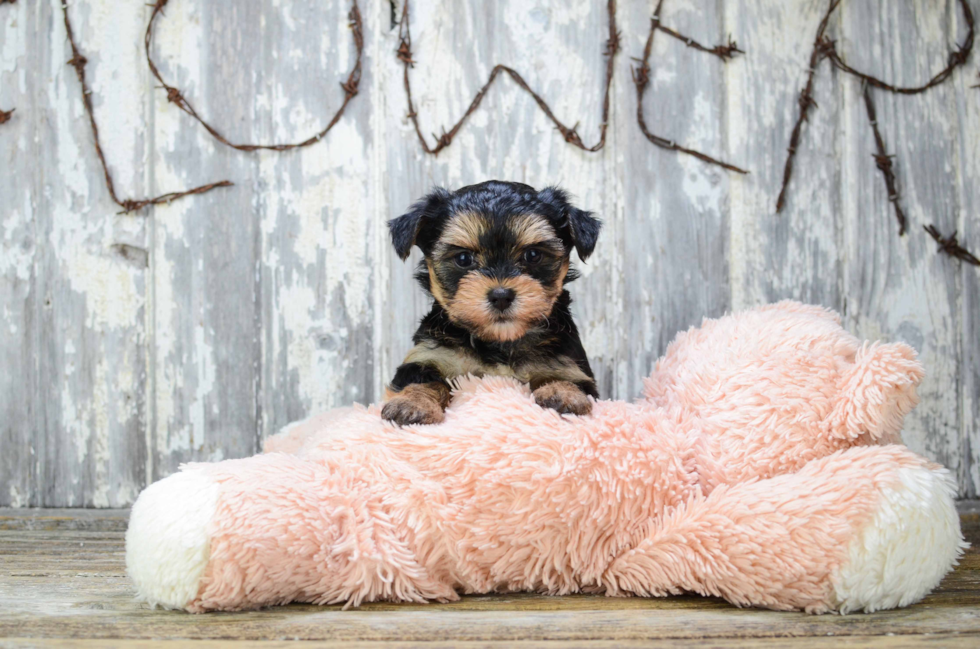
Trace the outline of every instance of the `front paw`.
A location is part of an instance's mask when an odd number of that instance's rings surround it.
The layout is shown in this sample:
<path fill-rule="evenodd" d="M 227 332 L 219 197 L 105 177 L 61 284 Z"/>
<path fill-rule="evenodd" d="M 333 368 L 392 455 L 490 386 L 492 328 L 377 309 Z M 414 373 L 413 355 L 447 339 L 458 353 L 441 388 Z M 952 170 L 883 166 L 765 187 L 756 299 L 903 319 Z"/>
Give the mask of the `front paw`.
<path fill-rule="evenodd" d="M 440 423 L 444 420 L 444 408 L 448 399 L 448 390 L 440 386 L 433 386 L 413 384 L 396 394 L 383 406 L 381 414 L 383 419 L 402 425 L 420 424 L 424 425 Z"/>
<path fill-rule="evenodd" d="M 562 414 L 586 415 L 591 413 L 592 403 L 584 392 L 572 383 L 565 381 L 559 381 L 540 386 L 532 392 L 536 402 L 539 406 L 555 410 Z"/>

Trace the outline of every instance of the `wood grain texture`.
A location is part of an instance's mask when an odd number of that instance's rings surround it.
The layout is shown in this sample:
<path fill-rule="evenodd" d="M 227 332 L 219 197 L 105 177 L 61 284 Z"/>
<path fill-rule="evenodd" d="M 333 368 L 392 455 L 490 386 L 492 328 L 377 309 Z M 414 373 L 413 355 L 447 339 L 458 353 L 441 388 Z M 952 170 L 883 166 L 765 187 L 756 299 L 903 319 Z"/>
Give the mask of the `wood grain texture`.
<path fill-rule="evenodd" d="M 150 451 L 148 472 L 154 480 L 175 471 L 180 463 L 193 460 L 215 460 L 252 454 L 258 449 L 257 399 L 260 340 L 258 267 L 261 241 L 260 230 L 265 208 L 257 154 L 243 154 L 221 145 L 157 90 L 147 96 L 153 127 L 153 192 L 227 178 L 236 183 L 234 188 L 157 208 L 152 219 L 150 318 L 152 376 L 148 386 L 153 405 L 147 434 Z M 266 140 L 271 136 L 268 85 L 255 72 L 267 64 L 261 30 L 263 3 L 245 2 L 226 7 L 196 0 L 181 0 L 168 6 L 165 18 L 157 25 L 154 57 L 166 78 L 174 79 L 204 115 L 222 126 L 232 141 Z"/>
<path fill-rule="evenodd" d="M 792 127 L 799 113 L 798 96 L 805 83 L 812 44 L 830 0 L 800 0 L 793 2 L 767 0 L 724 2 L 725 30 L 733 34 L 748 53 L 725 67 L 729 108 L 728 112 L 729 158 L 741 161 L 752 172 L 747 177 L 731 179 L 730 250 L 729 261 L 732 285 L 732 305 L 735 309 L 790 298 L 840 309 L 842 305 L 840 278 L 843 258 L 839 250 L 840 201 L 836 190 L 841 184 L 841 168 L 834 149 L 842 136 L 838 122 L 841 90 L 828 64 L 822 65 L 813 90 L 820 107 L 805 125 L 796 160 L 796 171 L 783 213 L 774 212 Z"/>
<path fill-rule="evenodd" d="M 732 36 L 746 53 L 726 63 L 658 33 L 644 112 L 653 132 L 750 169 L 744 177 L 650 145 L 637 128 L 631 57 L 641 56 L 655 2 L 620 2 L 616 13 L 623 47 L 616 61 L 607 146 L 593 154 L 570 147 L 525 92 L 501 77 L 450 147 L 435 157 L 424 155 L 408 118 L 397 46 L 401 0 L 360 0 L 366 46 L 360 93 L 324 141 L 301 151 L 244 153 L 224 147 L 156 90 L 141 54 L 149 7 L 79 0 L 68 5 L 88 68 L 106 155 L 122 195 L 144 197 L 228 178 L 237 185 L 122 217 L 107 196 L 69 59 L 59 1 L 0 5 L 0 108 L 18 108 L 0 137 L 0 505 L 115 507 L 128 505 L 146 483 L 173 472 L 181 462 L 247 456 L 285 422 L 340 404 L 376 401 L 404 355 L 428 301 L 411 279 L 417 257 L 404 264 L 393 254 L 384 225 L 434 185 L 454 187 L 491 178 L 564 186 L 606 223 L 595 253 L 569 291 L 602 397 L 633 398 L 675 332 L 732 309 L 791 297 L 840 309 L 850 330 L 863 337 L 906 341 L 918 349 L 929 373 L 905 436 L 911 447 L 952 468 L 966 497 L 980 492 L 980 271 L 940 255 L 920 227 L 930 222 L 980 251 L 980 91 L 976 89 L 976 56 L 946 84 L 913 98 L 873 91 L 911 228 L 901 240 L 879 172 L 858 82 L 823 63 L 816 74 L 816 108 L 804 129 L 786 209 L 776 216 L 775 202 L 813 38 L 830 0 L 665 0 L 663 23 L 711 46 Z M 227 6 L 198 0 L 171 0 L 155 31 L 154 56 L 163 73 L 235 142 L 295 142 L 322 128 L 342 99 L 341 83 L 354 60 L 345 0 L 247 0 Z M 513 66 L 590 145 L 598 137 L 607 32 L 606 5 L 601 0 L 468 2 L 436 0 L 412 5 L 413 87 L 423 133 L 437 133 L 460 117 L 496 62 Z M 888 3 L 844 0 L 827 32 L 851 65 L 900 83 L 920 83 L 945 64 L 950 45 L 964 38 L 965 26 L 955 0 L 898 0 Z"/>
<path fill-rule="evenodd" d="M 961 319 L 958 307 L 960 263 L 936 254 L 933 240 L 921 235 L 923 226 L 933 221 L 944 232 L 956 230 L 959 207 L 955 161 L 956 122 L 953 118 L 955 84 L 943 84 L 921 95 L 902 97 L 872 89 L 880 129 L 894 161 L 901 201 L 910 221 L 909 235 L 901 237 L 884 181 L 872 157 L 875 147 L 859 79 L 842 76 L 844 134 L 840 145 L 843 171 L 842 202 L 845 313 L 845 326 L 862 338 L 900 340 L 914 346 L 928 372 L 918 391 L 923 403 L 908 417 L 902 438 L 910 447 L 948 466 L 965 487 L 966 470 L 960 450 L 962 424 L 960 406 Z M 839 48 L 852 66 L 902 86 L 921 85 L 946 65 L 950 43 L 961 41 L 965 33 L 951 33 L 951 15 L 957 11 L 956 2 L 843 3 L 835 33 Z"/>
<path fill-rule="evenodd" d="M 587 640 L 571 641 L 561 640 L 445 642 L 437 641 L 404 642 L 398 641 L 385 642 L 241 640 L 148 640 L 102 639 L 93 640 L 34 638 L 8 638 L 3 641 L 3 646 L 12 649 L 46 648 L 157 649 L 184 647 L 191 649 L 305 649 L 313 647 L 317 649 L 586 649 L 633 649 L 655 647 L 666 649 L 686 649 L 692 645 L 689 639 L 659 639 L 655 641 Z M 825 648 L 898 649 L 933 647 L 944 649 L 975 649 L 979 638 L 973 635 L 935 634 L 911 634 L 902 636 L 799 638 L 729 638 L 698 640 L 697 646 L 704 649 L 821 649 Z"/>
<path fill-rule="evenodd" d="M 961 287 L 959 307 L 962 344 L 957 385 L 962 402 L 960 412 L 961 423 L 959 449 L 961 472 L 959 477 L 961 493 L 968 498 L 977 498 L 980 493 L 980 269 L 966 264 L 959 264 L 957 268 Z M 975 74 L 961 74 L 953 80 L 955 95 L 953 126 L 955 137 L 953 144 L 955 155 L 952 161 L 959 202 L 956 226 L 963 241 L 975 252 L 980 249 L 980 183 L 971 180 L 980 177 L 980 120 L 980 91 Z M 957 11 L 950 17 L 950 32 L 960 34 L 964 31 L 963 19 Z M 975 15 L 980 9 L 980 3 L 971 2 Z"/>
<path fill-rule="evenodd" d="M 283 641 L 357 647 L 498 647 L 613 647 L 656 646 L 763 647 L 969 647 L 980 639 L 980 554 L 971 550 L 935 593 L 910 608 L 866 615 L 822 616 L 736 608 L 718 599 L 687 596 L 660 598 L 610 598 L 599 596 L 552 597 L 528 594 L 470 595 L 455 603 L 429 605 L 377 603 L 346 611 L 341 608 L 294 605 L 241 613 L 196 615 L 148 608 L 134 601 L 132 585 L 124 573 L 124 534 L 115 530 L 117 513 L 86 513 L 77 525 L 38 526 L 34 513 L 21 514 L 28 524 L 15 528 L 16 511 L 0 511 L 0 521 L 12 521 L 6 529 L 0 525 L 0 646 L 26 647 L 95 646 L 148 648 L 162 646 L 221 647 L 279 647 Z M 107 525 L 100 531 L 94 523 L 102 515 Z M 52 518 L 60 520 L 71 517 L 64 513 Z"/>
<path fill-rule="evenodd" d="M 638 136 L 635 114 L 636 90 L 622 64 L 616 100 L 623 113 L 616 115 L 626 127 L 617 132 L 625 164 L 620 182 L 625 212 L 622 240 L 625 336 L 620 347 L 625 361 L 625 379 L 617 393 L 624 396 L 640 394 L 644 378 L 677 332 L 699 324 L 704 317 L 716 317 L 732 309 L 729 267 L 729 185 L 745 180 L 692 157 L 654 147 Z M 728 107 L 725 84 L 726 64 L 717 58 L 685 47 L 684 43 L 657 32 L 649 64 L 651 85 L 644 99 L 645 118 L 653 133 L 714 156 L 726 151 Z M 706 44 L 727 42 L 722 4 L 664 0 L 661 18 L 663 24 Z M 650 24 L 652 4 L 626 2 L 620 10 L 622 25 L 630 27 L 623 64 L 637 65 L 627 57 L 641 57 L 647 33 L 638 27 Z M 741 66 L 744 62 L 738 58 L 726 65 Z"/>
<path fill-rule="evenodd" d="M 38 306 L 35 262 L 37 243 L 35 198 L 39 188 L 38 178 L 22 162 L 35 154 L 35 75 L 30 74 L 27 49 L 34 32 L 35 6 L 29 2 L 0 7 L 0 109 L 16 111 L 10 121 L 0 126 L 0 231 L 0 368 L 0 412 L 0 503 L 23 507 L 37 504 L 36 473 L 39 466 L 35 453 L 35 434 L 38 429 L 34 395 L 37 383 L 37 328 Z"/>
<path fill-rule="evenodd" d="M 38 463 L 34 500 L 40 506 L 116 506 L 132 501 L 144 484 L 145 378 L 146 339 L 144 326 L 146 267 L 123 254 L 124 247 L 145 249 L 145 220 L 139 216 L 121 215 L 108 197 L 83 106 L 80 86 L 73 70 L 64 63 L 70 58 L 60 1 L 34 3 L 34 50 L 29 58 L 38 82 L 35 104 L 37 151 L 26 166 L 38 185 L 35 197 L 36 349 L 37 378 L 32 398 L 34 454 Z M 79 3 L 69 6 L 78 44 L 89 59 L 87 71 L 97 118 L 104 125 L 103 147 L 122 195 L 139 195 L 145 191 L 147 135 L 142 113 L 142 95 L 128 92 L 129 87 L 145 87 L 148 77 L 129 40 L 116 37 L 118 33 L 135 34 L 142 23 L 142 10 L 135 6 L 85 5 Z"/>

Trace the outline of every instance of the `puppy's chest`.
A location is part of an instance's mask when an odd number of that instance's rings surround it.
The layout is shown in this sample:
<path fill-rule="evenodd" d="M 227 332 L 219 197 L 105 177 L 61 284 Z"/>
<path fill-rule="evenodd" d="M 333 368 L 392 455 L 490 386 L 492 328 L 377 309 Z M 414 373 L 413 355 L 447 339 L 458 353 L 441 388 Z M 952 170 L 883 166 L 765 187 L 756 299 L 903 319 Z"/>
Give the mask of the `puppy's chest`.
<path fill-rule="evenodd" d="M 445 379 L 468 375 L 513 377 L 522 382 L 531 384 L 532 389 L 544 383 L 563 380 L 573 382 L 586 381 L 590 378 L 581 370 L 576 362 L 566 356 L 548 354 L 529 346 L 516 346 L 511 349 L 483 353 L 472 347 L 448 347 L 425 341 L 411 350 L 405 361 L 436 367 Z"/>

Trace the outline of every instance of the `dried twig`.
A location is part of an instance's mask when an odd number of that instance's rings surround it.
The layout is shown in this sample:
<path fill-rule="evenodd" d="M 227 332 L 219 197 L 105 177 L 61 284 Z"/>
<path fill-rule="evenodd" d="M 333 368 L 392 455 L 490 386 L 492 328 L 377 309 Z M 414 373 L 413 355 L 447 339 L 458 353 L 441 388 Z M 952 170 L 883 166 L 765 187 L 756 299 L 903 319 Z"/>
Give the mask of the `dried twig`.
<path fill-rule="evenodd" d="M 594 152 L 604 148 L 609 120 L 611 82 L 614 71 L 614 59 L 620 48 L 620 39 L 615 20 L 615 0 L 607 0 L 608 26 L 609 34 L 606 44 L 605 56 L 607 60 L 602 113 L 599 139 L 594 145 L 586 146 L 577 132 L 577 125 L 570 127 L 557 118 L 545 100 L 533 90 L 516 70 L 501 64 L 495 65 L 487 81 L 476 94 L 462 117 L 447 131 L 443 129 L 442 135 L 433 135 L 436 144 L 430 146 L 422 132 L 412 95 L 409 70 L 415 63 L 412 57 L 412 42 L 410 28 L 410 0 L 405 0 L 399 29 L 400 43 L 395 55 L 403 63 L 404 81 L 408 106 L 408 116 L 412 121 L 419 140 L 425 152 L 435 155 L 450 144 L 468 118 L 479 106 L 490 87 L 501 72 L 505 73 L 522 89 L 530 94 L 542 111 L 561 133 L 565 141 L 585 151 Z"/>
<path fill-rule="evenodd" d="M 363 25 L 357 2 L 353 0 L 348 16 L 356 51 L 355 62 L 347 77 L 346 81 L 340 84 L 345 96 L 342 103 L 326 126 L 316 134 L 300 142 L 283 144 L 237 144 L 230 141 L 218 130 L 198 114 L 190 101 L 175 87 L 168 84 L 163 78 L 151 55 L 153 31 L 156 20 L 169 0 L 156 0 L 144 37 L 146 59 L 152 74 L 159 82 L 167 94 L 167 99 L 196 120 L 218 141 L 232 148 L 243 151 L 267 150 L 282 151 L 310 146 L 318 142 L 339 122 L 351 100 L 358 94 L 361 77 L 363 48 L 364 48 Z"/>
<path fill-rule="evenodd" d="M 943 237 L 935 225 L 923 226 L 926 231 L 939 245 L 939 251 L 952 257 L 954 257 L 975 266 L 980 266 L 980 260 L 969 251 L 961 246 L 957 240 L 957 232 L 955 231 L 948 237 Z"/>
<path fill-rule="evenodd" d="M 798 101 L 800 112 L 791 134 L 787 159 L 785 164 L 782 185 L 777 201 L 776 208 L 777 213 L 781 212 L 785 204 L 785 198 L 790 179 L 792 175 L 795 156 L 800 140 L 803 123 L 807 121 L 811 109 L 818 106 L 812 96 L 815 74 L 820 62 L 825 58 L 829 40 L 825 39 L 825 33 L 831 16 L 842 0 L 830 0 L 828 8 L 819 25 L 809 61 L 809 66 L 806 84 L 800 94 Z"/>
<path fill-rule="evenodd" d="M 152 204 L 168 203 L 188 195 L 204 193 L 218 187 L 232 186 L 232 183 L 226 180 L 194 188 L 186 191 L 169 193 L 149 199 L 120 199 L 116 192 L 112 176 L 109 169 L 100 143 L 98 126 L 95 118 L 93 106 L 91 100 L 91 91 L 86 81 L 85 68 L 87 60 L 80 51 L 76 43 L 69 15 L 67 3 L 63 3 L 62 7 L 65 27 L 72 51 L 72 58 L 66 63 L 74 68 L 82 90 L 82 99 L 91 127 L 96 152 L 102 166 L 107 187 L 113 201 L 123 209 L 123 213 L 135 211 Z"/>
<path fill-rule="evenodd" d="M 884 141 L 878 126 L 877 115 L 869 84 L 863 84 L 863 95 L 869 121 L 873 131 L 876 144 L 877 153 L 873 155 L 878 168 L 882 172 L 888 193 L 888 198 L 894 207 L 896 218 L 899 224 L 899 236 L 903 236 L 906 232 L 907 226 L 907 218 L 901 206 L 897 189 L 896 177 L 893 168 L 893 156 L 888 154 Z"/>
<path fill-rule="evenodd" d="M 690 46 L 714 54 L 727 61 L 737 52 L 742 52 L 735 47 L 734 42 L 730 42 L 729 46 L 719 46 L 709 49 L 680 34 L 661 25 L 661 12 L 664 0 L 659 0 L 651 24 L 642 59 L 636 59 L 640 65 L 632 70 L 633 80 L 637 90 L 637 122 L 644 136 L 652 143 L 661 148 L 688 154 L 710 164 L 716 165 L 737 173 L 747 174 L 748 171 L 695 150 L 682 146 L 672 140 L 653 134 L 647 126 L 643 109 L 643 99 L 650 82 L 650 68 L 649 63 L 655 32 L 660 30 L 685 42 Z M 723 55 L 721 51 L 728 51 Z"/>

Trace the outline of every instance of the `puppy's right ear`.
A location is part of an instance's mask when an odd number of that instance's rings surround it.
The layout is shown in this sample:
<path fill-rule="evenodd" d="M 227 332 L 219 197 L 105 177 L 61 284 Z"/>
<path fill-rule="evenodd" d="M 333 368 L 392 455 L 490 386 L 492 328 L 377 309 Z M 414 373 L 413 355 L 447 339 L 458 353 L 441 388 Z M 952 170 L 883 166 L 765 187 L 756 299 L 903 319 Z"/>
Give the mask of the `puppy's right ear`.
<path fill-rule="evenodd" d="M 442 188 L 435 188 L 432 192 L 414 204 L 408 212 L 388 222 L 393 245 L 397 253 L 402 260 L 408 259 L 412 246 L 421 243 L 420 236 L 427 227 L 438 220 L 444 213 L 451 193 Z"/>

